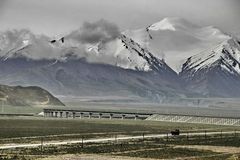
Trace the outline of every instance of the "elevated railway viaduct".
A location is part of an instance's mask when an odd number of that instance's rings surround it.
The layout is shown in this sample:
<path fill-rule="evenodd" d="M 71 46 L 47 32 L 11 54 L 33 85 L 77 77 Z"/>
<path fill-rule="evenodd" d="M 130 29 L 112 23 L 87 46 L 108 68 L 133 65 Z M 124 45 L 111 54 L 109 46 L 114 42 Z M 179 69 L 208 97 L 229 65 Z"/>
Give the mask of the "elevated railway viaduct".
<path fill-rule="evenodd" d="M 48 117 L 63 118 L 90 118 L 88 119 L 94 118 L 98 118 L 100 119 L 105 118 L 114 119 L 112 118 L 119 119 L 136 119 L 134 120 L 141 119 L 145 119 L 153 114 L 147 113 L 140 113 L 126 112 L 108 111 L 102 111 L 80 110 L 62 109 L 45 109 L 43 110 L 44 114 L 44 117 Z"/>
<path fill-rule="evenodd" d="M 240 126 L 240 117 L 222 116 L 213 116 L 207 115 L 209 116 L 201 115 L 189 115 L 191 114 L 186 115 L 182 114 L 160 113 L 149 113 L 131 112 L 109 111 L 99 111 L 83 110 L 61 109 L 45 109 L 43 110 L 44 114 L 44 117 L 59 118 L 90 118 L 88 119 L 94 118 L 103 119 L 101 118 L 114 119 L 131 119 L 138 120 L 138 119 L 142 120 L 157 121 L 170 122 L 191 123 L 209 124 L 218 125 L 223 125 Z"/>

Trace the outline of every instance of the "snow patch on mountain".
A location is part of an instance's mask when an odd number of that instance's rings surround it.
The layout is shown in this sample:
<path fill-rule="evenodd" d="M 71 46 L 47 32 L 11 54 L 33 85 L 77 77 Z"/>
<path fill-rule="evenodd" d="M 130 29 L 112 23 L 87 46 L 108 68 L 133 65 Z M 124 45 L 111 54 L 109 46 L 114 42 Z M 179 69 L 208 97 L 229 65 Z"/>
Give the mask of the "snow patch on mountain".
<path fill-rule="evenodd" d="M 172 24 L 168 21 L 170 20 L 166 18 L 161 21 L 157 23 L 152 24 L 150 27 L 147 28 L 150 30 L 156 30 L 154 31 L 161 30 L 170 30 L 174 31 L 177 29 L 172 25 L 174 24 Z"/>

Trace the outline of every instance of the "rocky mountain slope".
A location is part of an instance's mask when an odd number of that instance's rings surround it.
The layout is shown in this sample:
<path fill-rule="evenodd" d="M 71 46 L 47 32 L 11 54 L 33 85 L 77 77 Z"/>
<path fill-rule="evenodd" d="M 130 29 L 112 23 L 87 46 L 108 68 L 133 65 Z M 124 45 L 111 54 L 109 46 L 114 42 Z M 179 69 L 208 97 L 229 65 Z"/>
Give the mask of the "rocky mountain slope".
<path fill-rule="evenodd" d="M 39 87 L 32 86 L 28 87 L 14 86 L 0 85 L 0 99 L 1 103 L 5 105 L 20 106 L 29 106 L 36 105 L 40 106 L 53 105 L 63 106 L 64 105 L 62 102 L 52 95 L 47 91 Z"/>
<path fill-rule="evenodd" d="M 149 72 L 139 71 L 112 66 L 111 65 L 90 63 L 83 59 L 72 59 L 70 58 L 64 62 L 58 62 L 53 65 L 54 61 L 48 60 L 31 60 L 24 58 L 19 58 L 13 59 L 13 58 L 0 63 L 0 67 L 2 67 L 0 74 L 5 76 L 0 76 L 0 82 L 5 84 L 14 85 L 37 85 L 47 89 L 55 95 L 65 95 L 88 96 L 130 96 L 132 95 L 150 98 L 151 99 L 163 99 L 166 97 L 179 97 L 184 92 L 180 85 L 177 83 L 179 79 L 174 72 L 167 76 L 169 73 L 165 72 L 160 74 L 156 72 L 150 71 Z"/>

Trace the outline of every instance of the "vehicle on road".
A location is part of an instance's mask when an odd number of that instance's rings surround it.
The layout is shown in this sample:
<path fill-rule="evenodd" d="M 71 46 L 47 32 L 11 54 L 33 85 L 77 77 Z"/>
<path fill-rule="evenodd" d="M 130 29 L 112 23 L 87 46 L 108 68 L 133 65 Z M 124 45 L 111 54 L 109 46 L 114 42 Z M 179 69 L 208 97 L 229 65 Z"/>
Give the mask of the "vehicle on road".
<path fill-rule="evenodd" d="M 180 135 L 180 130 L 178 129 L 173 130 L 175 131 L 171 131 L 171 135 L 176 136 L 176 135 Z"/>

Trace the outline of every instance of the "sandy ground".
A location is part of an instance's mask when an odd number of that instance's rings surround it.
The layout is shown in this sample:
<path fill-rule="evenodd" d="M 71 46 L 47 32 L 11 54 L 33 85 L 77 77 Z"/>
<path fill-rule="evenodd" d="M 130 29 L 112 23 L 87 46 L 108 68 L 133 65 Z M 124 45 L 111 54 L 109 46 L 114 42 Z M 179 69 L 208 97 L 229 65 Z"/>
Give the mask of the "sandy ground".
<path fill-rule="evenodd" d="M 67 155 L 51 156 L 51 157 L 39 159 L 37 160 L 146 160 L 146 158 L 124 157 L 122 156 L 107 155 L 87 154 L 77 154 L 75 155 L 69 154 Z M 231 147 L 215 146 L 197 145 L 177 145 L 173 147 L 180 148 L 187 148 L 203 150 L 209 150 L 218 153 L 226 154 L 230 153 L 231 154 L 235 154 L 240 153 L 240 148 L 236 147 Z M 176 157 L 178 158 L 174 158 L 177 160 L 194 159 L 198 157 Z M 207 157 L 211 157 L 211 155 L 209 156 L 205 156 Z M 150 160 L 154 160 L 156 159 L 152 159 Z M 213 154 L 212 156 L 214 156 Z M 204 155 L 203 157 L 205 157 Z"/>
<path fill-rule="evenodd" d="M 129 157 L 117 156 L 105 155 L 89 154 L 82 154 L 72 155 L 68 154 L 70 155 L 53 156 L 47 158 L 37 159 L 40 160 L 145 160 L 145 158 L 139 158 Z M 151 160 L 153 160 L 152 158 Z"/>
<path fill-rule="evenodd" d="M 231 147 L 219 146 L 215 146 L 199 145 L 177 145 L 173 147 L 178 148 L 188 148 L 195 149 L 204 150 L 208 150 L 219 153 L 229 153 L 233 154 L 236 153 L 240 153 L 240 147 Z"/>

